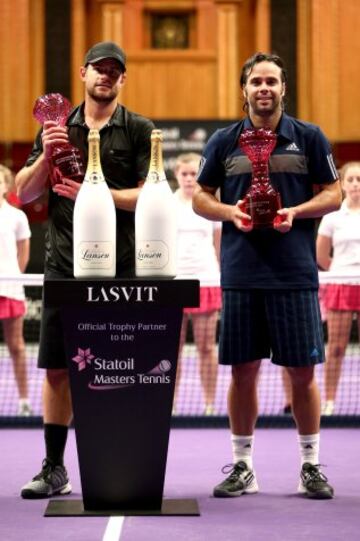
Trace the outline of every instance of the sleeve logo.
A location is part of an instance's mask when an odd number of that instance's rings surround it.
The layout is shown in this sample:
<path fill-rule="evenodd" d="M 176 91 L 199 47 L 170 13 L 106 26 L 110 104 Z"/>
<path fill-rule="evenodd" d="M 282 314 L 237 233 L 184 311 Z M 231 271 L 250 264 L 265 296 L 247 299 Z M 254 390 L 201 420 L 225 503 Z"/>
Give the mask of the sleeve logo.
<path fill-rule="evenodd" d="M 206 163 L 206 159 L 203 155 L 200 161 L 199 166 L 199 167 L 196 179 L 198 180 L 203 170 Z"/>
<path fill-rule="evenodd" d="M 339 175 L 338 175 L 336 167 L 334 161 L 333 156 L 330 152 L 330 154 L 327 154 L 327 158 L 328 164 L 332 174 L 334 180 L 338 178 Z"/>

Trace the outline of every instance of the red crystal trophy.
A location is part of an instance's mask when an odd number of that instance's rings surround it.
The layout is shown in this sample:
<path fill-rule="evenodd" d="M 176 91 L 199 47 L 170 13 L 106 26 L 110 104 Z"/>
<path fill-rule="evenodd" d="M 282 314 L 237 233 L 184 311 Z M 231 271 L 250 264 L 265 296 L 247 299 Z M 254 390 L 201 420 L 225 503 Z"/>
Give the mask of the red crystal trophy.
<path fill-rule="evenodd" d="M 69 143 L 64 143 L 53 148 L 50 163 L 50 176 L 51 184 L 61 183 L 64 177 L 80 182 L 83 180 L 85 172 L 82 158 L 79 149 Z M 50 120 L 56 122 L 61 126 L 65 126 L 67 118 L 72 108 L 71 103 L 65 97 L 58 93 L 51 93 L 39 97 L 36 101 L 33 110 L 33 116 L 43 125 L 45 121 Z"/>
<path fill-rule="evenodd" d="M 275 218 L 279 218 L 277 211 L 282 207 L 280 193 L 274 189 L 270 182 L 269 173 L 269 160 L 271 153 L 275 147 L 277 135 L 270 129 L 261 128 L 259 129 L 247 129 L 240 135 L 239 142 L 240 147 L 248 157 L 252 165 L 252 180 L 251 185 L 244 198 L 242 203 L 241 210 L 251 216 L 251 222 L 254 228 L 273 227 Z"/>

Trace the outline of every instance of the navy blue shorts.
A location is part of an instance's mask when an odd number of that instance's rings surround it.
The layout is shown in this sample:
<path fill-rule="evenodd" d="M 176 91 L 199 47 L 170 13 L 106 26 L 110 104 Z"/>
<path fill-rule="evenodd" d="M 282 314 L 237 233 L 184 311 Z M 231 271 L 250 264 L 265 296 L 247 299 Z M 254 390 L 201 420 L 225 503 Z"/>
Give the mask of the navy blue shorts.
<path fill-rule="evenodd" d="M 324 362 L 325 358 L 323 332 L 317 290 L 223 290 L 223 305 L 220 329 L 219 360 L 220 364 L 233 365 L 271 357 L 272 362 L 278 365 L 289 367 L 305 367 Z"/>

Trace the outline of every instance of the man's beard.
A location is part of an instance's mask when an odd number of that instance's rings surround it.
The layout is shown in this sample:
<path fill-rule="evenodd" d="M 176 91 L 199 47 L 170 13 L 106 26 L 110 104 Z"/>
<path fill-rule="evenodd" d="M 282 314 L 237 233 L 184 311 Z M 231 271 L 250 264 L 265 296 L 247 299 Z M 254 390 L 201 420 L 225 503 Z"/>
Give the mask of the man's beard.
<path fill-rule="evenodd" d="M 103 95 L 99 95 L 92 91 L 93 92 L 89 92 L 90 97 L 96 102 L 99 103 L 111 103 L 116 97 L 116 93 L 114 92 L 112 92 L 108 95 L 107 96 Z"/>
<path fill-rule="evenodd" d="M 256 115 L 260 117 L 266 118 L 271 116 L 278 111 L 279 108 L 282 109 L 281 99 L 273 99 L 273 102 L 271 107 L 265 109 L 257 106 L 257 103 L 255 99 L 253 103 L 254 104 L 251 104 L 250 108 L 253 112 Z"/>

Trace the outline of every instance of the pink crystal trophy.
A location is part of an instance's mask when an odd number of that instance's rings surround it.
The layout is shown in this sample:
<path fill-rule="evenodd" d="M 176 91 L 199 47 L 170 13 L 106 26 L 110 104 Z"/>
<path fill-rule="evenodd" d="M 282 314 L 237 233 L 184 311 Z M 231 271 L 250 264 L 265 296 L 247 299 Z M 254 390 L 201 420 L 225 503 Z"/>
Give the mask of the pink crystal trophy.
<path fill-rule="evenodd" d="M 50 163 L 50 176 L 51 184 L 61 183 L 64 177 L 80 182 L 83 180 L 85 172 L 82 158 L 79 149 L 69 143 L 64 143 L 53 148 Z M 65 97 L 58 93 L 49 93 L 38 98 L 35 103 L 33 110 L 33 116 L 43 125 L 45 121 L 50 120 L 56 122 L 61 126 L 65 126 L 67 118 L 72 108 L 71 103 Z"/>
<path fill-rule="evenodd" d="M 243 200 L 242 210 L 251 216 L 251 222 L 254 228 L 273 227 L 275 218 L 277 223 L 280 217 L 276 213 L 282 206 L 279 192 L 275 190 L 271 184 L 269 176 L 269 160 L 271 153 L 275 147 L 277 135 L 270 129 L 261 128 L 259 129 L 245 129 L 239 139 L 239 145 L 251 162 L 252 166 L 252 180 L 251 185 Z"/>

